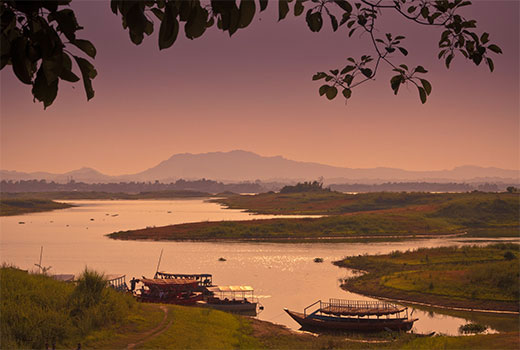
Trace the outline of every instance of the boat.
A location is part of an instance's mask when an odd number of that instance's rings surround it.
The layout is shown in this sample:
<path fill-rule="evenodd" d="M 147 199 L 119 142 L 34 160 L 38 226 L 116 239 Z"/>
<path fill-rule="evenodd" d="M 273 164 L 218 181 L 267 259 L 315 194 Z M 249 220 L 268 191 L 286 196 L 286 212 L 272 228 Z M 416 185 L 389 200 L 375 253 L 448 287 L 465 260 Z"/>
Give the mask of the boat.
<path fill-rule="evenodd" d="M 194 291 L 204 292 L 203 293 L 207 292 L 207 287 L 213 286 L 212 279 L 212 274 L 186 274 L 172 273 L 157 271 L 154 277 L 156 279 L 189 279 L 197 281 L 197 286 Z"/>
<path fill-rule="evenodd" d="M 254 289 L 250 286 L 214 286 L 212 287 L 207 287 L 209 294 L 203 301 L 197 302 L 197 306 L 203 307 L 207 307 L 223 311 L 241 314 L 251 316 L 256 316 L 258 307 L 261 311 L 264 307 L 259 304 L 258 299 L 254 295 Z"/>
<path fill-rule="evenodd" d="M 417 318 L 413 319 L 408 316 L 408 308 L 385 302 L 373 301 L 364 301 L 337 299 L 330 298 L 328 302 L 319 300 L 308 306 L 304 309 L 302 313 L 284 309 L 291 317 L 305 329 L 314 330 L 345 331 L 372 332 L 385 331 L 407 331 L 411 329 Z"/>
<path fill-rule="evenodd" d="M 144 285 L 141 289 L 137 291 L 136 296 L 138 301 L 144 302 L 173 304 L 186 305 L 195 305 L 197 301 L 202 300 L 203 294 L 200 292 L 195 291 L 198 287 L 198 281 L 194 279 L 182 278 L 184 279 L 151 279 L 143 278 L 138 281 Z"/>
<path fill-rule="evenodd" d="M 118 274 L 111 274 L 106 276 L 106 278 L 108 285 L 109 286 L 118 291 L 123 292 L 127 292 L 129 291 L 128 287 L 126 283 L 126 275 Z"/>

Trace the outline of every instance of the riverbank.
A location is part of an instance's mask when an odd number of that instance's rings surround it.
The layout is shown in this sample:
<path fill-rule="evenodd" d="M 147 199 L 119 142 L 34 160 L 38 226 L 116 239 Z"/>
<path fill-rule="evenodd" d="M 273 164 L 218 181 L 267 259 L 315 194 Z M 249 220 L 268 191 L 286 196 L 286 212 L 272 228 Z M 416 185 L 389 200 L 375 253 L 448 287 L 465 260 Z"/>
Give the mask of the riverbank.
<path fill-rule="evenodd" d="M 519 244 L 495 244 L 482 247 L 473 246 L 433 248 L 402 252 L 397 251 L 384 255 L 348 257 L 334 264 L 338 266 L 364 271 L 361 275 L 345 280 L 342 287 L 349 291 L 371 296 L 403 301 L 415 302 L 427 305 L 480 310 L 493 310 L 519 312 L 520 288 L 519 268 L 520 262 Z"/>
<path fill-rule="evenodd" d="M 42 199 L 22 199 L 18 198 L 14 199 L 6 199 L 2 198 L 0 201 L 0 216 L 7 216 L 20 215 L 29 213 L 50 211 L 59 209 L 63 209 L 75 206 L 70 204 L 64 203 L 56 202 L 52 200 Z"/>
<path fill-rule="evenodd" d="M 167 305 L 138 303 L 128 295 L 119 293 L 104 287 L 96 273 L 90 272 L 78 286 L 54 280 L 44 275 L 32 274 L 13 268 L 4 266 L 0 271 L 2 294 L 2 311 L 0 318 L 2 347 L 11 349 L 42 348 L 55 344 L 57 348 L 76 348 L 78 344 L 87 349 L 180 349 L 194 348 L 215 349 L 369 349 L 487 349 L 491 348 L 517 349 L 520 344 L 519 332 L 508 332 L 499 334 L 455 337 L 439 336 L 425 338 L 418 335 L 401 333 L 323 335 L 319 336 L 308 333 L 293 331 L 280 325 L 210 309 Z"/>
<path fill-rule="evenodd" d="M 232 208 L 239 208 L 257 213 L 284 214 L 327 214 L 326 216 L 314 218 L 294 218 L 236 221 L 204 222 L 174 225 L 116 232 L 107 235 L 111 238 L 125 240 L 217 241 L 222 240 L 283 242 L 321 242 L 389 240 L 439 237 L 464 232 L 466 236 L 487 237 L 517 237 L 519 226 L 518 212 L 520 205 L 520 195 L 507 193 L 471 193 L 441 194 L 419 193 L 375 193 L 352 195 L 326 191 L 315 193 L 293 193 L 289 194 L 271 193 L 256 195 L 233 196 L 216 200 Z"/>

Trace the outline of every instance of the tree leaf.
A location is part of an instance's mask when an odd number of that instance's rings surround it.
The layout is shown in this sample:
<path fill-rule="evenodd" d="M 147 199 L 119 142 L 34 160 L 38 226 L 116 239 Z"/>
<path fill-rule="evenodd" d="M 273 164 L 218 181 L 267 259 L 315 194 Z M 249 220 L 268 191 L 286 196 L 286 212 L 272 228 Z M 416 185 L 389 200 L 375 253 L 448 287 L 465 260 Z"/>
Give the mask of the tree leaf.
<path fill-rule="evenodd" d="M 487 63 L 491 72 L 495 71 L 494 70 L 494 64 L 492 59 L 488 57 L 489 58 L 486 58 Z"/>
<path fill-rule="evenodd" d="M 239 25 L 240 28 L 244 28 L 248 26 L 252 21 L 253 20 L 256 8 L 254 0 L 241 0 L 239 11 L 240 14 Z"/>
<path fill-rule="evenodd" d="M 309 27 L 312 32 L 318 32 L 321 30 L 323 22 L 322 17 L 320 12 L 311 13 L 310 9 L 307 13 L 306 20 Z"/>
<path fill-rule="evenodd" d="M 319 95 L 322 96 L 327 92 L 330 87 L 329 85 L 322 85 L 319 89 Z"/>
<path fill-rule="evenodd" d="M 406 49 L 402 47 L 398 47 L 399 51 L 405 56 L 409 55 L 408 54 L 408 51 Z"/>
<path fill-rule="evenodd" d="M 397 76 L 393 76 L 390 81 L 392 90 L 394 91 L 394 95 L 397 95 L 399 88 L 402 82 L 402 76 L 400 75 L 395 75 Z"/>
<path fill-rule="evenodd" d="M 430 94 L 432 90 L 432 87 L 428 80 L 422 79 L 420 79 L 420 80 L 427 95 L 431 95 Z"/>
<path fill-rule="evenodd" d="M 370 78 L 372 75 L 372 70 L 369 68 L 362 68 L 361 71 L 362 74 L 368 78 Z"/>
<path fill-rule="evenodd" d="M 267 7 L 268 3 L 268 0 L 259 0 L 260 4 L 260 11 L 264 11 Z"/>
<path fill-rule="evenodd" d="M 289 11 L 289 9 L 288 0 L 279 0 L 279 21 L 283 20 L 286 16 Z"/>
<path fill-rule="evenodd" d="M 299 16 L 303 13 L 304 9 L 303 1 L 301 0 L 297 0 L 294 7 L 294 14 L 295 16 Z"/>
<path fill-rule="evenodd" d="M 415 67 L 414 72 L 423 73 L 427 73 L 427 70 L 423 67 L 419 65 L 420 66 Z"/>
<path fill-rule="evenodd" d="M 93 79 L 96 77 L 97 73 L 93 65 L 85 59 L 77 56 L 73 56 L 80 69 L 82 76 L 84 84 L 85 91 L 87 96 L 87 101 L 94 97 L 94 91 L 92 87 L 91 79 Z"/>
<path fill-rule="evenodd" d="M 488 49 L 498 54 L 502 54 L 502 50 L 497 46 L 498 45 L 492 44 L 487 47 L 487 49 Z"/>
<path fill-rule="evenodd" d="M 207 10 L 202 8 L 199 4 L 198 6 L 193 7 L 184 28 L 186 37 L 190 39 L 194 39 L 202 36 L 206 29 L 208 14 Z"/>
<path fill-rule="evenodd" d="M 329 15 L 331 22 L 331 24 L 334 32 L 335 31 L 338 29 L 338 22 L 335 16 L 331 14 Z"/>
<path fill-rule="evenodd" d="M 77 39 L 71 42 L 74 45 L 84 52 L 89 56 L 93 58 L 95 58 L 96 54 L 96 49 L 92 43 L 90 41 L 81 39 Z"/>
<path fill-rule="evenodd" d="M 445 61 L 445 64 L 448 69 L 449 69 L 451 61 L 453 60 L 454 56 L 455 55 L 452 54 L 448 55 Z"/>
<path fill-rule="evenodd" d="M 23 37 L 17 37 L 12 44 L 12 55 L 11 59 L 14 73 L 19 80 L 23 83 L 28 84 L 32 84 L 32 78 L 33 74 L 32 67 L 30 60 L 26 57 L 27 39 Z"/>
<path fill-rule="evenodd" d="M 334 0 L 334 2 L 346 12 L 351 13 L 353 9 L 350 3 L 344 0 Z"/>
<path fill-rule="evenodd" d="M 349 99 L 351 97 L 352 91 L 351 89 L 346 88 L 344 89 L 343 89 L 342 93 L 346 99 Z"/>
<path fill-rule="evenodd" d="M 57 95 L 58 89 L 58 79 L 56 79 L 52 82 L 48 82 L 44 73 L 43 67 L 40 67 L 36 75 L 36 78 L 33 85 L 32 92 L 33 96 L 38 100 L 44 103 L 44 109 L 51 105 L 55 99 Z"/>
<path fill-rule="evenodd" d="M 355 66 L 350 65 L 346 65 L 348 66 L 344 67 L 340 73 L 343 74 L 345 74 L 349 72 L 354 70 L 355 68 Z"/>
<path fill-rule="evenodd" d="M 174 4 L 169 2 L 165 8 L 164 17 L 161 23 L 158 40 L 159 40 L 159 46 L 160 50 L 168 48 L 172 46 L 176 39 L 178 34 L 179 28 L 179 24 L 177 20 L 177 10 L 174 6 Z"/>
<path fill-rule="evenodd" d="M 62 69 L 59 75 L 60 78 L 66 81 L 72 82 L 76 82 L 79 81 L 79 77 L 75 74 L 72 71 L 72 64 L 71 60 L 68 55 L 64 52 L 62 54 Z"/>
<path fill-rule="evenodd" d="M 164 16 L 164 12 L 157 8 L 152 8 L 151 10 L 157 18 L 161 21 L 163 20 Z"/>
<path fill-rule="evenodd" d="M 336 87 L 332 86 L 333 87 L 329 87 L 326 92 L 326 97 L 330 100 L 334 99 L 336 97 L 337 93 L 338 92 Z"/>
<path fill-rule="evenodd" d="M 319 72 L 314 75 L 313 74 L 312 80 L 319 80 L 324 78 L 327 77 L 327 74 L 323 72 Z"/>
<path fill-rule="evenodd" d="M 420 87 L 418 87 L 419 95 L 420 95 L 420 99 L 423 105 L 426 102 L 427 96 L 425 91 L 424 88 Z"/>

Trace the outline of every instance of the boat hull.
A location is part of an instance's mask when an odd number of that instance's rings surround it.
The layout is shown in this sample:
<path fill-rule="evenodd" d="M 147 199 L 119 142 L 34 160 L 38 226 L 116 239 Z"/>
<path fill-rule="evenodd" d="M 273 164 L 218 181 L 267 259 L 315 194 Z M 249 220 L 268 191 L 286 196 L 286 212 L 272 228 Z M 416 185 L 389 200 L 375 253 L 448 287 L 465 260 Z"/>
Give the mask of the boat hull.
<path fill-rule="evenodd" d="M 257 303 L 214 303 L 202 301 L 197 302 L 197 306 L 206 307 L 222 311 L 240 314 L 242 315 L 255 316 L 257 315 Z"/>
<path fill-rule="evenodd" d="M 202 293 L 198 293 L 185 297 L 177 297 L 161 298 L 153 296 L 141 296 L 136 299 L 141 302 L 152 303 L 170 304 L 183 305 L 195 305 L 199 301 L 203 299 Z"/>
<path fill-rule="evenodd" d="M 381 318 L 377 319 L 339 317 L 327 316 L 305 316 L 304 314 L 284 309 L 289 315 L 292 318 L 305 329 L 311 329 L 335 331 L 375 332 L 388 330 L 397 331 L 406 331 L 410 330 L 417 319 L 400 318 L 394 319 Z"/>

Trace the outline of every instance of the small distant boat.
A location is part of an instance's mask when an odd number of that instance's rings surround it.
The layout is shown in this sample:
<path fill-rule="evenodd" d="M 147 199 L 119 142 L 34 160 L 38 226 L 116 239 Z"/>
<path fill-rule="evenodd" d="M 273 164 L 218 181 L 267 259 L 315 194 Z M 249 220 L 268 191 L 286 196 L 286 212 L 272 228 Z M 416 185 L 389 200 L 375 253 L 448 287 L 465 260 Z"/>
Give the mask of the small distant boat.
<path fill-rule="evenodd" d="M 315 259 L 314 257 L 314 262 L 317 263 L 321 263 L 325 260 L 323 258 L 317 257 Z"/>
<path fill-rule="evenodd" d="M 204 301 L 197 302 L 197 306 L 213 308 L 218 310 L 252 316 L 256 316 L 258 307 L 262 310 L 263 306 L 259 305 L 258 299 L 254 295 L 254 289 L 250 286 L 216 286 L 212 287 L 208 287 L 207 289 L 210 295 L 206 297 Z"/>
<path fill-rule="evenodd" d="M 328 303 L 319 300 L 305 308 L 303 313 L 300 313 L 284 309 L 291 317 L 305 329 L 316 330 L 345 331 L 374 332 L 387 330 L 398 331 L 402 330 L 405 331 L 410 330 L 417 319 L 410 319 L 408 313 L 408 308 L 385 302 L 371 301 L 360 301 L 337 299 L 329 299 Z"/>

